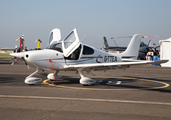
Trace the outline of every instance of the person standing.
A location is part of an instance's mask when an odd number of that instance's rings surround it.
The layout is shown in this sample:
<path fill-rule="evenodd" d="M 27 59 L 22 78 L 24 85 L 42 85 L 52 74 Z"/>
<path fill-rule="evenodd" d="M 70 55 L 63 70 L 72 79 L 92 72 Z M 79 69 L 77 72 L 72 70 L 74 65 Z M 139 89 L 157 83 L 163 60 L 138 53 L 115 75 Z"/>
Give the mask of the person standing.
<path fill-rule="evenodd" d="M 151 61 L 152 61 L 152 57 L 150 53 L 147 53 L 146 58 L 146 60 Z"/>
<path fill-rule="evenodd" d="M 26 46 L 25 48 L 24 46 L 23 52 L 26 51 L 28 51 Z"/>

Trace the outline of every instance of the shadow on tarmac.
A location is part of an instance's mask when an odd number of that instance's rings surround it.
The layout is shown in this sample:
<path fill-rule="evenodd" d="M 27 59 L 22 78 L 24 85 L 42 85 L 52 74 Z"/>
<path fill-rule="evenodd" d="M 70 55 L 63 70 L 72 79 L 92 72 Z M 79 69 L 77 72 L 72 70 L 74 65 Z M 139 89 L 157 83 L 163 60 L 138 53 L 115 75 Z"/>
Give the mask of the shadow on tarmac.
<path fill-rule="evenodd" d="M 12 64 L 12 58 L 11 60 L 9 59 L 0 59 L 0 64 Z"/>
<path fill-rule="evenodd" d="M 159 82 L 161 82 L 169 84 L 167 80 L 162 80 L 151 78 L 134 77 L 132 76 L 122 76 L 126 78 L 97 78 L 99 77 L 93 78 L 93 79 L 97 81 L 101 81 L 103 82 L 98 82 L 93 85 L 87 86 L 81 86 L 79 82 L 80 78 L 76 78 L 65 76 L 64 76 L 62 80 L 58 80 L 53 84 L 58 85 L 79 88 L 85 87 L 88 88 L 93 88 L 98 89 L 96 88 L 105 89 L 136 89 L 141 90 L 156 91 L 160 92 L 171 93 L 170 87 L 169 86 L 165 88 L 160 88 L 158 87 L 164 86 L 166 86 Z M 107 83 L 110 81 L 111 81 L 115 84 L 108 85 Z M 121 83 L 120 85 L 116 85 L 117 81 L 121 81 Z M 141 80 L 142 79 L 144 80 Z M 157 87 L 159 88 L 156 88 Z"/>
<path fill-rule="evenodd" d="M 0 83 L 8 83 L 15 82 L 15 79 L 12 77 L 0 77 Z"/>

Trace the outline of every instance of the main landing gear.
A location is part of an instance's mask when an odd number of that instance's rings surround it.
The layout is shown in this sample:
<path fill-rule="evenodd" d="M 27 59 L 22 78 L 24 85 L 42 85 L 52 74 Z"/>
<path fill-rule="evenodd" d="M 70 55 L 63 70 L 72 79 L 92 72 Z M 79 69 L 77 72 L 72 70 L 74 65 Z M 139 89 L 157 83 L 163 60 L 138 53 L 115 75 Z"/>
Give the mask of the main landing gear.
<path fill-rule="evenodd" d="M 85 85 L 83 86 L 91 85 L 95 84 L 96 81 L 90 78 L 86 77 L 83 75 L 83 71 L 81 69 L 77 71 L 79 72 L 77 73 L 79 73 L 81 77 L 80 82 L 80 84 Z"/>

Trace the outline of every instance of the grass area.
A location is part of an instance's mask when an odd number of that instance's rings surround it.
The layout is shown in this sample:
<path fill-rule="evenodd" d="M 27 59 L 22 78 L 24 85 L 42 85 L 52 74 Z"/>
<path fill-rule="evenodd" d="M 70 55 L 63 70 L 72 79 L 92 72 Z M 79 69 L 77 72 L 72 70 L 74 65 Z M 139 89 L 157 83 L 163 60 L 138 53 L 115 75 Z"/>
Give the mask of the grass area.
<path fill-rule="evenodd" d="M 12 58 L 14 57 L 9 54 L 11 53 L 0 53 L 0 58 Z"/>

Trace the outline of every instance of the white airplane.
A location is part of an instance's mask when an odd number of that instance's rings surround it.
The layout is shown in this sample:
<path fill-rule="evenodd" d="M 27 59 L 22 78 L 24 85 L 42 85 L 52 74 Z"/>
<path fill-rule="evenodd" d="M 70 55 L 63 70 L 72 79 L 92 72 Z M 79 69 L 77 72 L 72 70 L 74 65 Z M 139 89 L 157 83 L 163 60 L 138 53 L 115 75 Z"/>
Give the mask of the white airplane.
<path fill-rule="evenodd" d="M 30 65 L 36 68 L 36 71 L 27 77 L 26 76 L 25 83 L 28 84 L 34 84 L 42 80 L 41 78 L 31 77 L 35 74 L 40 70 L 47 70 L 51 71 L 52 69 L 56 72 L 48 74 L 47 78 L 56 80 L 60 78 L 62 76 L 57 75 L 59 71 L 77 71 L 80 75 L 81 79 L 80 80 L 80 84 L 85 85 L 91 85 L 95 83 L 96 81 L 90 78 L 84 76 L 83 71 L 91 72 L 92 70 L 96 71 L 99 70 L 103 70 L 105 71 L 110 69 L 114 69 L 121 68 L 125 70 L 127 68 L 132 65 L 151 64 L 160 64 L 168 61 L 169 60 L 151 61 L 143 61 L 137 60 L 138 53 L 141 40 L 144 37 L 141 35 L 135 34 L 132 38 L 126 50 L 122 53 L 118 54 L 105 52 L 88 45 L 80 42 L 76 29 L 72 30 L 66 38 L 61 41 L 60 42 L 61 36 L 60 31 L 59 29 L 55 29 L 51 31 L 49 39 L 49 46 L 45 49 L 37 51 L 29 51 L 18 53 L 12 53 L 9 55 L 15 56 L 24 60 L 25 60 L 27 65 Z"/>

